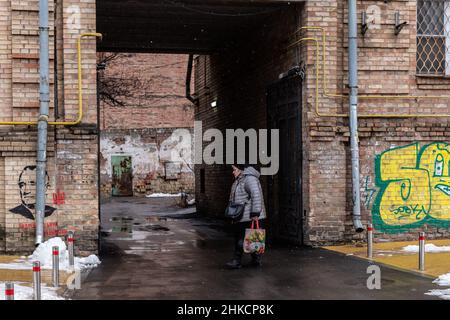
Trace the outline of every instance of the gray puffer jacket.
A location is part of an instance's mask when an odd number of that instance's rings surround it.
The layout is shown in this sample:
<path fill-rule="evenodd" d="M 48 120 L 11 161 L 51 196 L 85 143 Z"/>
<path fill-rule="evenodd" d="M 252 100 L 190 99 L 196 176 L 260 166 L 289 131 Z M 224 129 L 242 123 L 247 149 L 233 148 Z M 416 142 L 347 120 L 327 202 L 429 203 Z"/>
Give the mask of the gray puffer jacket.
<path fill-rule="evenodd" d="M 230 197 L 230 201 L 233 201 L 237 203 L 246 203 L 243 216 L 239 222 L 251 221 L 251 214 L 258 216 L 260 220 L 266 218 L 266 213 L 263 196 L 262 188 L 259 180 L 260 174 L 254 167 L 247 167 L 239 177 L 234 182 L 231 189 Z"/>

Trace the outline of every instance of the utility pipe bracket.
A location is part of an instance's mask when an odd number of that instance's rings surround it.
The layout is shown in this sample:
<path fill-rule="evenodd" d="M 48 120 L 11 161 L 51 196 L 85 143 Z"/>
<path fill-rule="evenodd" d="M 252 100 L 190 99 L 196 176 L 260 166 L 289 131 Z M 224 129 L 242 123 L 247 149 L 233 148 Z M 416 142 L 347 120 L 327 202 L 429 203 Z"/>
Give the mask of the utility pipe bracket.
<path fill-rule="evenodd" d="M 395 32 L 396 37 L 401 31 L 408 23 L 405 21 L 401 23 L 400 22 L 400 14 L 398 10 L 395 14 L 395 28 L 394 26 Z"/>

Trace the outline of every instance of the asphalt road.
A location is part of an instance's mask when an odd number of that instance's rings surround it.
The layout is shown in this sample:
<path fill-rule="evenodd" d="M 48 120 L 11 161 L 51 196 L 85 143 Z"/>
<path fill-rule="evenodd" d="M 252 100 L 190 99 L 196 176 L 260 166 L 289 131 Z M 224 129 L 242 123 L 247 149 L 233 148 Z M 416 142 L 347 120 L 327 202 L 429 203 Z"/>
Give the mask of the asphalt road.
<path fill-rule="evenodd" d="M 104 236 L 102 241 L 101 266 L 93 270 L 82 285 L 82 289 L 76 292 L 71 299 L 230 299 L 234 300 L 245 299 L 381 299 L 437 299 L 423 293 L 438 288 L 430 278 L 381 266 L 381 289 L 368 290 L 367 285 L 369 261 L 316 248 L 291 248 L 280 246 L 270 246 L 264 256 L 262 269 L 256 269 L 248 265 L 248 256 L 243 268 L 238 270 L 228 270 L 223 266 L 232 255 L 232 239 L 221 221 L 199 217 L 192 213 L 194 209 L 181 209 L 176 207 L 174 199 L 118 198 L 102 205 L 102 227 Z"/>

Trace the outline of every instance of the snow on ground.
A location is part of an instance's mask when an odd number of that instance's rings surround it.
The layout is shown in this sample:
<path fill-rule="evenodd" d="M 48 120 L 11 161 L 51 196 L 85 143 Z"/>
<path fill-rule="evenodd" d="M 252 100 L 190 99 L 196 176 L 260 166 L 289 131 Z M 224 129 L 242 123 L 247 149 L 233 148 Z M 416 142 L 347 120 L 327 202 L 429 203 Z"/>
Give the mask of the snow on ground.
<path fill-rule="evenodd" d="M 450 246 L 437 246 L 431 243 L 425 245 L 425 252 L 433 253 L 446 252 L 450 252 Z M 403 253 L 404 252 L 413 253 L 418 253 L 419 251 L 419 246 L 417 245 L 409 245 L 402 248 Z"/>
<path fill-rule="evenodd" d="M 145 196 L 148 198 L 159 197 L 181 197 L 181 193 L 174 194 L 162 193 L 155 193 L 151 194 Z"/>
<path fill-rule="evenodd" d="M 39 245 L 35 250 L 32 255 L 17 260 L 11 263 L 4 263 L 0 264 L 0 269 L 7 269 L 28 270 L 32 268 L 32 263 L 35 261 L 40 261 L 42 269 L 52 269 L 52 246 L 59 246 L 59 269 L 62 270 L 67 271 L 71 269 L 69 263 L 69 254 L 65 242 L 59 237 L 54 237 Z M 85 258 L 79 257 L 74 257 L 75 270 L 83 270 L 97 267 L 101 262 L 96 255 L 91 255 Z"/>
<path fill-rule="evenodd" d="M 14 283 L 14 300 L 33 300 L 33 288 L 28 286 L 22 285 L 18 283 Z M 61 297 L 56 293 L 57 288 L 48 287 L 43 285 L 41 287 L 41 300 L 65 300 Z M 4 296 L 5 288 L 5 283 L 0 282 L 0 300 L 5 300 L 5 294 Z"/>
<path fill-rule="evenodd" d="M 448 289 L 434 289 L 428 292 L 424 294 L 428 295 L 437 296 L 441 298 L 441 299 L 450 300 L 450 288 Z M 450 286 L 450 273 L 448 273 L 440 276 L 432 282 L 442 286 Z"/>
<path fill-rule="evenodd" d="M 448 273 L 440 276 L 435 280 L 432 282 L 442 286 L 450 286 L 450 273 Z"/>

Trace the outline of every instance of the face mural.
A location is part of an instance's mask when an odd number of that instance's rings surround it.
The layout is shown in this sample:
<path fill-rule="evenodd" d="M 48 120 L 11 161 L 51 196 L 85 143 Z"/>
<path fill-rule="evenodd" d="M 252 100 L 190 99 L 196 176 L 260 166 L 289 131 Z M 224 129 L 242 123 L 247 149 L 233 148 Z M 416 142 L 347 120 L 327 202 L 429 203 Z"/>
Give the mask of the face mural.
<path fill-rule="evenodd" d="M 18 184 L 20 193 L 21 203 L 20 205 L 14 208 L 10 209 L 10 212 L 20 215 L 28 219 L 34 220 L 34 211 L 36 203 L 36 166 L 26 166 L 22 171 L 19 177 Z M 45 217 L 52 215 L 56 208 L 45 205 Z M 49 177 L 46 172 L 46 191 L 49 186 Z"/>
<path fill-rule="evenodd" d="M 377 229 L 387 232 L 397 232 L 406 231 L 411 228 L 419 227 L 425 223 L 440 227 L 450 226 L 450 144 L 443 142 L 434 142 L 420 148 L 418 143 L 387 150 L 376 157 L 376 185 L 380 188 L 372 209 L 373 221 Z"/>

